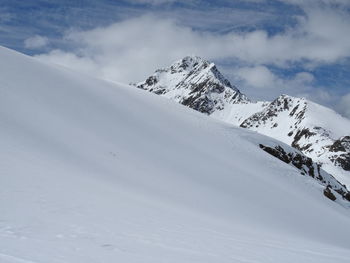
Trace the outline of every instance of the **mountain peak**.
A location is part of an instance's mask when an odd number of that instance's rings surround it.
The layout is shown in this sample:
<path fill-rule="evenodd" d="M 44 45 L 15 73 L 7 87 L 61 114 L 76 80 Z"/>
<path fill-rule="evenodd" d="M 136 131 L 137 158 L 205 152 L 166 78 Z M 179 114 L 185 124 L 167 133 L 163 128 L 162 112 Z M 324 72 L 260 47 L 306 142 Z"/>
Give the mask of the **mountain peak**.
<path fill-rule="evenodd" d="M 295 97 L 290 95 L 284 94 L 282 94 L 278 96 L 273 102 L 276 101 L 286 100 L 290 102 L 306 102 L 306 99 L 303 97 Z"/>
<path fill-rule="evenodd" d="M 289 95 L 283 94 L 279 96 L 274 100 L 270 103 L 272 107 L 279 111 L 289 110 L 293 108 L 297 109 L 298 108 L 305 107 L 307 104 L 307 102 L 305 98 L 300 98 L 291 96 Z"/>
<path fill-rule="evenodd" d="M 185 70 L 191 70 L 195 68 L 203 67 L 205 68 L 209 66 L 211 64 L 208 61 L 198 56 L 194 55 L 188 55 L 190 56 L 186 56 L 180 60 L 179 60 L 174 63 L 173 63 L 171 67 L 176 68 L 181 68 Z"/>
<path fill-rule="evenodd" d="M 249 100 L 219 72 L 215 64 L 197 56 L 187 56 L 182 59 L 177 61 L 167 68 L 156 70 L 154 74 L 149 77 L 143 82 L 136 85 L 137 87 L 171 99 L 191 108 L 199 111 L 203 113 L 210 114 L 217 110 L 222 110 L 226 104 L 247 103 Z"/>

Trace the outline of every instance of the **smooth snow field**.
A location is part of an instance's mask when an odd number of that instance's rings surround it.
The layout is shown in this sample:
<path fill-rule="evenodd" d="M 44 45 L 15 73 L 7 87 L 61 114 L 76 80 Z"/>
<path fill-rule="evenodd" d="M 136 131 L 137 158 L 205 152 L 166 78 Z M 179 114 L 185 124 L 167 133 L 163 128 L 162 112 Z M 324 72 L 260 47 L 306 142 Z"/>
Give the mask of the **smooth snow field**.
<path fill-rule="evenodd" d="M 324 197 L 322 187 L 310 177 L 302 176 L 299 171 L 264 152 L 256 143 L 272 139 L 210 118 L 166 99 L 138 89 L 94 79 L 57 66 L 52 66 L 4 48 L 0 48 L 0 263 L 72 263 L 147 262 L 151 263 L 224 262 L 252 263 L 263 262 L 292 263 L 309 262 L 350 262 L 350 211 Z"/>

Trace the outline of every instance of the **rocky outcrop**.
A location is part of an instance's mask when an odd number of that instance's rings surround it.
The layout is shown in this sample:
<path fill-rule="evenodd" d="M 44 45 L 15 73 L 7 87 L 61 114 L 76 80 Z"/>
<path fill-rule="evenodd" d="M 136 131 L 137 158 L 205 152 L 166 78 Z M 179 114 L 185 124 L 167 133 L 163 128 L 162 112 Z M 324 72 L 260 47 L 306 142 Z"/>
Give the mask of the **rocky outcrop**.
<path fill-rule="evenodd" d="M 318 181 L 321 185 L 325 186 L 324 195 L 328 198 L 334 201 L 337 199 L 336 195 L 332 192 L 334 191 L 340 195 L 343 200 L 350 202 L 350 193 L 345 186 L 338 181 L 331 175 L 327 173 L 321 169 L 321 165 L 316 163 L 310 158 L 295 150 L 287 149 L 286 151 L 281 145 L 271 146 L 267 146 L 260 143 L 259 147 L 266 152 L 286 163 L 291 165 L 300 170 L 300 173 L 303 175 L 309 176 L 313 178 Z"/>
<path fill-rule="evenodd" d="M 242 122 L 240 126 L 244 128 L 253 128 L 253 127 L 257 128 L 260 126 L 269 124 L 272 125 L 271 128 L 277 127 L 279 125 L 277 121 L 280 113 L 284 112 L 288 112 L 288 116 L 292 119 L 294 123 L 290 126 L 296 128 L 297 126 L 302 120 L 304 118 L 306 105 L 304 99 L 298 99 L 295 102 L 294 98 L 286 95 L 282 95 L 276 99 L 272 102 L 264 109 L 260 112 L 254 114 Z"/>
<path fill-rule="evenodd" d="M 346 171 L 350 171 L 350 136 L 345 136 L 337 140 L 331 145 L 328 148 L 331 153 L 330 160 L 336 165 L 341 167 Z"/>

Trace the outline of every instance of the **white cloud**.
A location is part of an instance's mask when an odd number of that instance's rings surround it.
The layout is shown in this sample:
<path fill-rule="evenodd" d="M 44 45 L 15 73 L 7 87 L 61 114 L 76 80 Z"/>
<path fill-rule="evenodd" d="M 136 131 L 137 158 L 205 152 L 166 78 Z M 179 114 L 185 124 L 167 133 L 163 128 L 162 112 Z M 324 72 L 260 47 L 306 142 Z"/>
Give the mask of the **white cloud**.
<path fill-rule="evenodd" d="M 304 8 L 306 15 L 297 18 L 297 24 L 278 34 L 270 35 L 265 30 L 258 30 L 247 32 L 231 32 L 223 34 L 218 34 L 211 32 L 199 32 L 175 20 L 162 18 L 152 15 L 148 15 L 122 21 L 108 26 L 86 31 L 78 31 L 72 30 L 66 33 L 62 41 L 69 46 L 76 47 L 68 52 L 61 50 L 54 50 L 46 54 L 38 55 L 40 59 L 56 63 L 99 77 L 118 82 L 133 82 L 142 81 L 157 68 L 167 66 L 174 61 L 190 54 L 195 54 L 210 60 L 234 59 L 237 63 L 225 71 L 241 88 L 248 96 L 259 98 L 270 99 L 282 93 L 298 96 L 304 96 L 321 103 L 329 105 L 335 101 L 331 94 L 331 90 L 324 87 L 315 88 L 314 76 L 309 71 L 320 65 L 336 63 L 350 57 L 350 39 L 347 32 L 350 27 L 350 18 L 346 12 L 336 7 L 323 6 L 322 8 Z M 294 66 L 294 62 L 301 66 L 300 72 L 292 76 L 279 75 L 271 71 L 271 66 L 284 68 Z M 342 110 L 346 112 L 343 105 Z"/>
<path fill-rule="evenodd" d="M 348 93 L 348 94 L 342 97 L 336 108 L 341 114 L 348 118 L 350 118 L 350 93 Z"/>
<path fill-rule="evenodd" d="M 263 66 L 257 66 L 255 67 L 243 67 L 238 69 L 236 73 L 236 75 L 244 81 L 246 82 L 246 84 L 255 88 L 276 88 L 276 82 L 278 82 L 278 79 L 267 67 Z"/>
<path fill-rule="evenodd" d="M 296 85 L 307 85 L 311 84 L 314 80 L 315 79 L 313 75 L 311 73 L 307 72 L 299 72 L 294 76 L 293 81 Z"/>
<path fill-rule="evenodd" d="M 237 68 L 233 73 L 233 78 L 251 97 L 259 97 L 263 99 L 272 99 L 282 93 L 292 95 L 294 96 L 309 97 L 311 90 L 314 90 L 313 84 L 314 80 L 314 76 L 308 72 L 300 72 L 288 77 L 281 77 L 271 71 L 268 67 L 259 65 L 258 66 L 242 67 Z M 313 96 L 315 101 L 319 101 L 326 102 L 326 97 L 323 91 L 319 90 L 316 97 L 313 91 Z"/>
<path fill-rule="evenodd" d="M 267 32 L 260 30 L 249 32 L 232 32 L 224 34 L 217 34 L 210 32 L 199 32 L 180 24 L 173 20 L 156 17 L 151 15 L 130 19 L 107 26 L 87 31 L 72 31 L 66 34 L 64 41 L 78 48 L 65 54 L 77 57 L 73 60 L 60 59 L 57 54 L 64 55 L 63 51 L 57 51 L 42 55 L 41 58 L 50 60 L 78 70 L 86 71 L 86 67 L 77 60 L 87 60 L 95 66 L 88 67 L 97 69 L 94 75 L 116 81 L 127 82 L 140 80 L 160 66 L 164 66 L 188 54 L 196 54 L 209 59 L 234 58 L 248 65 L 276 65 L 280 67 L 285 67 L 294 62 L 300 62 L 306 66 L 333 63 L 350 56 L 350 39 L 347 32 L 350 27 L 350 17 L 344 12 L 336 8 L 314 8 L 307 11 L 307 16 L 299 17 L 296 26 L 276 35 L 270 36 Z M 26 41 L 28 46 L 34 47 L 47 44 L 46 40 L 38 37 Z"/>
<path fill-rule="evenodd" d="M 95 62 L 89 58 L 87 57 L 80 57 L 75 54 L 61 51 L 62 50 L 54 50 L 49 53 L 45 55 L 44 55 L 38 57 L 48 62 L 61 65 L 70 68 L 76 69 L 84 73 L 89 74 L 93 76 L 99 71 Z"/>
<path fill-rule="evenodd" d="M 216 39 L 210 36 L 196 32 L 189 28 L 177 25 L 174 21 L 155 18 L 154 16 L 144 16 L 138 18 L 129 20 L 114 24 L 104 28 L 97 28 L 93 30 L 81 32 L 72 31 L 65 36 L 65 41 L 79 45 L 79 48 L 73 52 L 56 51 L 38 56 L 40 58 L 44 60 L 48 60 L 85 72 L 92 73 L 89 71 L 93 68 L 97 69 L 94 75 L 114 81 L 128 82 L 141 80 L 161 66 L 168 66 L 171 62 L 189 54 L 196 54 L 212 59 L 216 49 Z M 79 62 L 79 59 L 87 59 L 95 66 L 86 68 L 83 64 Z M 75 58 L 70 60 L 62 59 L 59 56 Z"/>
<path fill-rule="evenodd" d="M 174 61 L 189 54 L 196 54 L 209 60 L 222 61 L 234 61 L 234 64 L 219 64 L 219 68 L 245 93 L 253 99 L 266 99 L 270 100 L 282 93 L 298 96 L 303 96 L 319 103 L 334 107 L 345 116 L 350 117 L 350 95 L 344 96 L 340 102 L 335 90 L 328 87 L 316 87 L 312 71 L 320 65 L 336 63 L 341 63 L 346 59 L 350 58 L 350 39 L 348 32 L 350 25 L 350 17 L 344 7 L 348 1 L 337 0 L 331 3 L 327 0 L 315 0 L 314 5 L 307 1 L 291 0 L 280 0 L 284 2 L 299 5 L 305 13 L 295 18 L 296 24 L 286 27 L 284 31 L 273 35 L 264 30 L 255 30 L 247 32 L 224 30 L 220 34 L 210 30 L 206 31 L 194 30 L 190 25 L 196 28 L 202 28 L 192 21 L 184 20 L 184 17 L 191 17 L 191 14 L 173 15 L 173 19 L 165 18 L 164 12 L 157 15 L 148 15 L 125 20 L 108 26 L 86 31 L 69 30 L 60 41 L 64 46 L 71 47 L 69 51 L 55 50 L 38 56 L 40 59 L 60 64 L 85 73 L 113 81 L 126 83 L 141 81 L 158 68 L 167 66 Z M 215 27 L 226 28 L 228 24 L 222 24 L 222 18 L 216 20 L 216 14 L 212 13 L 209 20 Z M 300 72 L 293 75 L 282 75 L 283 68 L 297 67 Z M 139 0 L 131 0 L 155 5 L 171 1 L 164 0 L 157 1 Z M 236 25 L 244 24 L 244 16 L 235 21 Z M 257 19 L 265 19 L 262 13 Z M 47 45 L 47 41 L 43 41 L 42 45 Z M 200 20 L 199 25 L 206 22 Z M 36 44 L 28 45 L 34 48 Z"/>
<path fill-rule="evenodd" d="M 24 41 L 24 44 L 25 48 L 32 49 L 42 48 L 42 47 L 46 46 L 49 42 L 48 38 L 42 36 L 36 35 L 35 36 L 28 38 Z"/>

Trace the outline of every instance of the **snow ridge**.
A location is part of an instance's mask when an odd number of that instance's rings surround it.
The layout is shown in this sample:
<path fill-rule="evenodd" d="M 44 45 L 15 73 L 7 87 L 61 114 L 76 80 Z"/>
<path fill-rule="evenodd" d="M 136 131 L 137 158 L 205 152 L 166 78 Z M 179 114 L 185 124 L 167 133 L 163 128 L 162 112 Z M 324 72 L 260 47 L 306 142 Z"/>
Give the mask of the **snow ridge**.
<path fill-rule="evenodd" d="M 277 139 L 292 146 L 294 148 L 299 150 L 309 157 L 320 164 L 325 170 L 334 175 L 345 184 L 349 185 L 350 175 L 350 159 L 349 136 L 336 137 L 341 134 L 346 135 L 350 133 L 350 121 L 341 117 L 333 111 L 315 103 L 309 101 L 304 98 L 298 98 L 286 95 L 281 95 L 261 111 L 254 114 L 242 122 L 240 127 L 247 128 Z"/>

